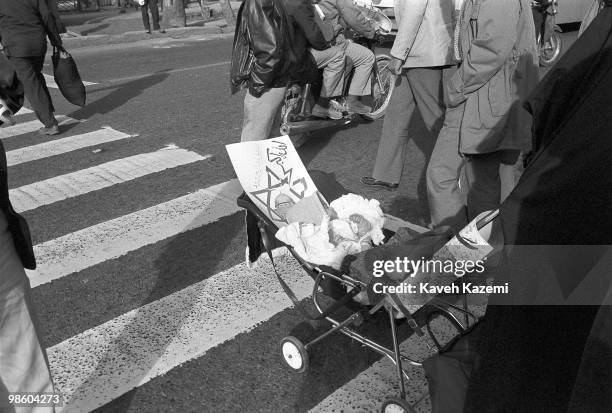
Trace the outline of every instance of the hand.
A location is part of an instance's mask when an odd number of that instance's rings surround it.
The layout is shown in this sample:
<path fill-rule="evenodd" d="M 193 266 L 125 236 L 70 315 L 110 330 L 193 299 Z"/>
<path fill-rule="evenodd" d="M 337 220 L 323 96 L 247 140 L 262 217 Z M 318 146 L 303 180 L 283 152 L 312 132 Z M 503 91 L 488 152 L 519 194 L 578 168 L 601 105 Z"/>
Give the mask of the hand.
<path fill-rule="evenodd" d="M 392 57 L 392 61 L 391 66 L 392 72 L 397 75 L 401 75 L 403 67 L 404 62 L 405 61 L 394 57 Z"/>

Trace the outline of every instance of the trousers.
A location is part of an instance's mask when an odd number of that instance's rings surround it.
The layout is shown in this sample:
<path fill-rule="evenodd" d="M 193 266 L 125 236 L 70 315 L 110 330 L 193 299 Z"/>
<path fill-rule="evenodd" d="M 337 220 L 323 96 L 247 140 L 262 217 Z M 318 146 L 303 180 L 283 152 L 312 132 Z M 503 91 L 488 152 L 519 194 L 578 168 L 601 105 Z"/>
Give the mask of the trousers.
<path fill-rule="evenodd" d="M 358 96 L 369 96 L 372 92 L 371 88 L 372 70 L 375 60 L 374 53 L 369 49 L 361 45 L 351 42 L 349 42 L 345 50 L 345 54 L 351 61 L 354 67 L 354 71 L 349 88 L 349 95 Z"/>
<path fill-rule="evenodd" d="M 47 127 L 57 124 L 54 114 L 54 109 L 50 95 L 42 72 L 45 56 L 20 57 L 9 56 L 8 57 L 14 68 L 18 78 L 22 82 L 24 89 L 24 94 L 30 104 L 38 119 Z"/>
<path fill-rule="evenodd" d="M 345 77 L 345 53 L 343 45 L 336 45 L 324 50 L 309 49 L 314 58 L 318 68 L 323 68 L 323 79 L 320 96 L 325 98 L 342 96 Z"/>
<path fill-rule="evenodd" d="M 401 76 L 398 76 L 384 119 L 381 137 L 373 170 L 372 178 L 391 183 L 399 183 L 404 165 L 405 150 L 410 134 L 409 125 L 415 109 L 419 110 L 427 128 L 436 136 L 442 125 L 444 114 L 444 99 L 443 78 L 447 69 L 437 68 L 410 68 L 403 71 Z"/>
<path fill-rule="evenodd" d="M 45 350 L 41 345 L 37 322 L 30 295 L 30 285 L 14 246 L 4 213 L 0 210 L 0 395 L 0 411 L 11 413 L 52 413 L 56 410 L 52 407 L 19 407 L 8 404 L 8 393 L 17 393 L 31 392 L 36 393 L 53 392 L 54 389 Z"/>
<path fill-rule="evenodd" d="M 283 100 L 285 95 L 286 87 L 280 88 L 272 88 L 265 91 L 260 97 L 256 97 L 247 91 L 244 101 L 244 114 L 242 131 L 241 136 L 241 142 L 267 139 L 280 135 L 278 128 L 280 122 L 281 108 Z"/>
<path fill-rule="evenodd" d="M 145 0 L 144 4 L 141 8 L 142 19 L 145 30 L 150 30 L 150 26 L 148 13 L 147 6 L 150 11 L 153 22 L 153 30 L 160 30 L 160 23 L 159 25 L 160 20 L 158 8 L 158 0 Z"/>

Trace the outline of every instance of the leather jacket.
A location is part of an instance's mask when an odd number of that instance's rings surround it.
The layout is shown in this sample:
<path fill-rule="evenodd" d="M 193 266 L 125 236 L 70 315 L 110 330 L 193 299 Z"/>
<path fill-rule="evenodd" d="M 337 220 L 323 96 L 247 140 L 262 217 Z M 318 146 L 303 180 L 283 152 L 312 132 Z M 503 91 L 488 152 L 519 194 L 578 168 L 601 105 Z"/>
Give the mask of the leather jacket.
<path fill-rule="evenodd" d="M 266 89 L 286 86 L 294 70 L 299 63 L 297 56 L 292 46 L 292 34 L 286 11 L 282 0 L 244 0 L 238 12 L 230 70 L 231 92 L 235 93 L 247 86 L 251 94 L 257 97 L 264 93 Z"/>

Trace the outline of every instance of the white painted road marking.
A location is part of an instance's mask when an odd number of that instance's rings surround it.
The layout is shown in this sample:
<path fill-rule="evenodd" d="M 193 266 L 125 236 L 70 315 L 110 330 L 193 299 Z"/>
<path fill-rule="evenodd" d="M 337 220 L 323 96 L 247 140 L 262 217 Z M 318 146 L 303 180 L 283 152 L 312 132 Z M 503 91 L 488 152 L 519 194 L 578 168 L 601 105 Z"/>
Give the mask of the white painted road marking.
<path fill-rule="evenodd" d="M 37 269 L 28 273 L 32 287 L 34 287 L 82 270 L 111 259 L 117 258 L 147 245 L 153 244 L 186 231 L 206 225 L 240 210 L 236 203 L 236 199 L 242 192 L 242 188 L 237 180 L 231 180 L 161 204 L 145 209 L 36 245 L 34 249 L 38 264 Z"/>
<path fill-rule="evenodd" d="M 174 148 L 170 149 L 162 149 L 155 152 L 141 154 L 108 162 L 100 165 L 59 176 L 10 190 L 9 195 L 15 210 L 22 212 L 105 188 L 168 169 L 202 160 L 206 158 L 194 152 Z"/>
<path fill-rule="evenodd" d="M 35 132 L 44 125 L 39 120 L 33 120 L 27 122 L 21 123 L 17 123 L 16 125 L 0 128 L 0 139 L 4 139 L 15 136 L 22 135 L 28 133 Z M 60 125 L 64 125 L 73 124 L 81 121 L 63 115 L 59 115 L 55 117 Z"/>
<path fill-rule="evenodd" d="M 66 153 L 79 149 L 119 140 L 125 139 L 131 137 L 131 135 L 123 133 L 108 127 L 96 131 L 68 137 L 52 141 L 26 147 L 10 151 L 6 153 L 8 166 L 10 166 L 41 159 Z"/>
<path fill-rule="evenodd" d="M 263 260 L 257 268 L 250 270 L 242 263 L 161 299 L 127 313 L 57 344 L 47 350 L 54 381 L 58 391 L 67 396 L 66 406 L 62 411 L 84 412 L 93 410 L 105 404 L 186 362 L 205 355 L 210 349 L 232 339 L 238 334 L 247 332 L 293 304 L 274 279 L 269 261 Z M 305 298 L 311 291 L 313 283 L 293 258 L 287 255 L 274 260 L 299 300 Z"/>
<path fill-rule="evenodd" d="M 48 88 L 53 88 L 58 89 L 58 86 L 54 78 L 54 76 L 46 74 L 44 74 L 45 81 Z M 99 83 L 92 82 L 82 81 L 84 86 L 85 86 L 95 85 Z"/>

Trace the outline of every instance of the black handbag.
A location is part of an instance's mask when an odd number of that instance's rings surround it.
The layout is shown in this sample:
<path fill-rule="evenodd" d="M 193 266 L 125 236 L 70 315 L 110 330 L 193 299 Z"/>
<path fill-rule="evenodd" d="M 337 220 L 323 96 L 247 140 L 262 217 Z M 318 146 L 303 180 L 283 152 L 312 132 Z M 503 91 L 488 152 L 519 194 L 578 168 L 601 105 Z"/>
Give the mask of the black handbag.
<path fill-rule="evenodd" d="M 65 98 L 72 104 L 83 107 L 86 101 L 86 90 L 80 76 L 75 62 L 71 55 L 62 49 L 54 48 L 53 51 L 52 59 L 54 70 L 54 77 L 60 91 Z"/>

